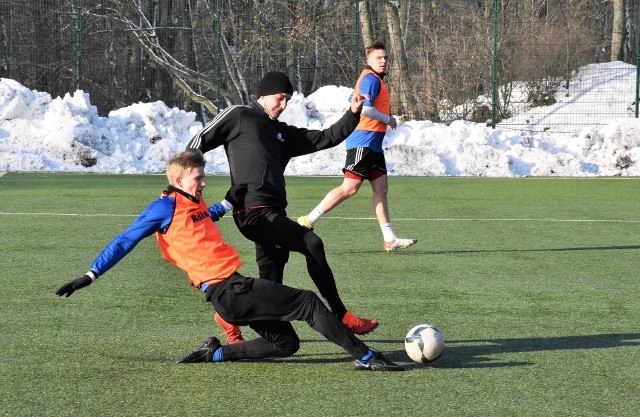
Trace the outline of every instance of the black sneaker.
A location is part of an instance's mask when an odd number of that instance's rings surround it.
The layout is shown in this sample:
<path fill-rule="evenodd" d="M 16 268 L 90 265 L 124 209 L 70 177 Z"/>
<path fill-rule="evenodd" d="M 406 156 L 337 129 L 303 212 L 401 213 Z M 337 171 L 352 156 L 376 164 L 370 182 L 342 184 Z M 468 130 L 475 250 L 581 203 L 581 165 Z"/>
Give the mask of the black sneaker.
<path fill-rule="evenodd" d="M 201 347 L 186 355 L 175 362 L 178 363 L 190 363 L 207 362 L 211 362 L 214 353 L 217 349 L 221 347 L 221 343 L 215 336 L 211 336 L 210 338 L 205 341 Z"/>
<path fill-rule="evenodd" d="M 378 352 L 374 352 L 374 356 L 370 359 L 366 361 L 360 359 L 356 359 L 353 363 L 354 370 L 361 370 L 384 371 L 404 371 L 403 367 L 392 362 L 385 358 L 382 354 Z"/>

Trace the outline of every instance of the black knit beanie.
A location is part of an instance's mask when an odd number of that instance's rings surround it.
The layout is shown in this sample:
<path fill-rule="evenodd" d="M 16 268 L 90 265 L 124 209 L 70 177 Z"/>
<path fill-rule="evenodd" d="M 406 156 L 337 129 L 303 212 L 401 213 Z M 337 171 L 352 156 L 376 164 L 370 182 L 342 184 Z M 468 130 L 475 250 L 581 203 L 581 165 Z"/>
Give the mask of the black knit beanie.
<path fill-rule="evenodd" d="M 276 71 L 272 71 L 265 74 L 258 86 L 257 93 L 258 97 L 282 93 L 293 94 L 293 87 L 287 75 L 281 72 Z"/>

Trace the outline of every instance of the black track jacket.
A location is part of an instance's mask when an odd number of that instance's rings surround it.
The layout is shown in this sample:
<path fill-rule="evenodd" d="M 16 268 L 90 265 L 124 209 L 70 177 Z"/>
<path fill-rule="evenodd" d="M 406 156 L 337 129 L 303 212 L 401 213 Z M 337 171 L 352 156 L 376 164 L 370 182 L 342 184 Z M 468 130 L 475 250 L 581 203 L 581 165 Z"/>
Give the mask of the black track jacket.
<path fill-rule="evenodd" d="M 354 114 L 350 109 L 335 123 L 325 130 L 310 130 L 289 125 L 270 118 L 259 102 L 254 102 L 248 105 L 237 105 L 224 109 L 187 143 L 187 149 L 198 149 L 203 153 L 223 145 L 229 162 L 232 184 L 248 183 L 248 189 L 245 201 L 245 208 L 262 207 L 272 207 L 284 210 L 287 205 L 284 171 L 291 158 L 334 147 L 344 141 L 357 125 L 361 114 Z"/>

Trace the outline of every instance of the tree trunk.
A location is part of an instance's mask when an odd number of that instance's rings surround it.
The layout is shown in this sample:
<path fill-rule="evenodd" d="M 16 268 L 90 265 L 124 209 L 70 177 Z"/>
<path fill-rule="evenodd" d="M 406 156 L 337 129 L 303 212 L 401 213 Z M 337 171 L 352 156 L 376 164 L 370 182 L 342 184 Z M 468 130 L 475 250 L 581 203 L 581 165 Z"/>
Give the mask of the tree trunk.
<path fill-rule="evenodd" d="M 612 32 L 611 49 L 610 61 L 619 61 L 623 59 L 623 50 L 625 34 L 624 13 L 624 0 L 612 0 L 614 13 L 613 18 Z"/>
<path fill-rule="evenodd" d="M 374 42 L 373 37 L 373 29 L 370 9 L 369 6 L 369 2 L 364 0 L 359 0 L 359 15 L 361 32 L 362 42 L 363 46 L 366 47 Z"/>
<path fill-rule="evenodd" d="M 405 48 L 402 39 L 398 9 L 388 0 L 385 5 L 391 50 L 389 51 L 392 55 L 392 69 L 391 85 L 395 87 L 390 90 L 391 101 L 399 104 L 399 108 L 396 109 L 396 114 L 403 114 L 411 117 L 417 115 L 415 99 L 414 95 L 410 93 L 412 88 L 408 74 L 408 68 Z"/>
<path fill-rule="evenodd" d="M 417 74 L 422 78 L 420 94 L 424 103 L 424 117 L 432 121 L 440 121 L 438 109 L 438 96 L 437 89 L 435 88 L 437 76 L 431 65 L 431 51 L 426 48 L 420 52 L 419 61 L 419 65 L 423 70 Z M 436 0 L 430 2 L 422 1 L 418 2 L 419 17 L 418 21 L 419 23 L 418 27 L 424 28 L 421 36 L 422 42 L 426 43 L 429 38 L 429 31 L 432 29 L 433 17 L 439 5 Z"/>

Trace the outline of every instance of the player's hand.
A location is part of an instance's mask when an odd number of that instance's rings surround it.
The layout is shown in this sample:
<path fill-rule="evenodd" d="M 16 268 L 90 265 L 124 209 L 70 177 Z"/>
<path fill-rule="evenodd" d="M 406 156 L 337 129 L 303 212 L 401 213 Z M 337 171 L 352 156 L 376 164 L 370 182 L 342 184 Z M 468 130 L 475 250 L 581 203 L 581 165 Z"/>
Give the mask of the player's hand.
<path fill-rule="evenodd" d="M 370 99 L 370 96 L 365 94 L 358 94 L 354 92 L 352 95 L 351 106 L 351 111 L 355 114 L 361 112 L 363 105 L 365 101 Z"/>
<path fill-rule="evenodd" d="M 64 285 L 59 288 L 55 293 L 59 296 L 67 295 L 65 296 L 68 297 L 75 291 L 79 289 L 87 286 L 91 284 L 92 280 L 89 275 L 85 274 L 85 275 L 75 279 Z"/>
<path fill-rule="evenodd" d="M 225 196 L 225 200 L 232 204 L 234 208 L 238 208 L 244 206 L 244 202 L 248 187 L 247 183 L 241 183 L 243 184 L 232 185 L 228 191 Z"/>
<path fill-rule="evenodd" d="M 390 126 L 392 130 L 395 130 L 397 127 L 397 121 L 393 115 L 391 115 L 390 118 L 390 122 L 387 124 Z"/>

